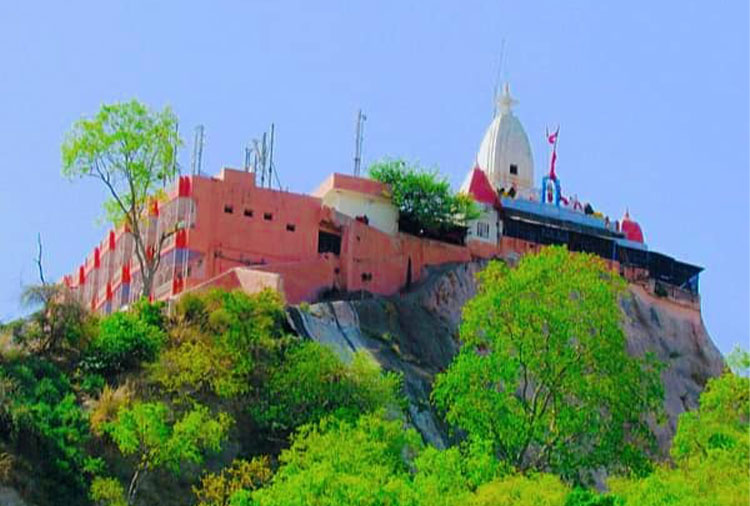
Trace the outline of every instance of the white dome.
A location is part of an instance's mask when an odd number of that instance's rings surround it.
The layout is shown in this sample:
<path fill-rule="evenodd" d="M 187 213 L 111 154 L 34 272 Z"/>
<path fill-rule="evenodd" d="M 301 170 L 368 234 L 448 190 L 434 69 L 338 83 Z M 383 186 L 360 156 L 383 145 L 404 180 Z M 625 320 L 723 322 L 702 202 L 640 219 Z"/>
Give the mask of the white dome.
<path fill-rule="evenodd" d="M 499 112 L 493 120 L 486 132 L 480 146 L 476 161 L 476 165 L 485 172 L 492 184 L 498 189 L 509 190 L 512 186 L 518 191 L 533 189 L 534 179 L 534 172 L 532 152 L 528 138 L 524 129 L 517 117 L 513 114 L 511 107 L 515 102 L 510 96 L 507 83 L 502 96 L 499 101 Z"/>

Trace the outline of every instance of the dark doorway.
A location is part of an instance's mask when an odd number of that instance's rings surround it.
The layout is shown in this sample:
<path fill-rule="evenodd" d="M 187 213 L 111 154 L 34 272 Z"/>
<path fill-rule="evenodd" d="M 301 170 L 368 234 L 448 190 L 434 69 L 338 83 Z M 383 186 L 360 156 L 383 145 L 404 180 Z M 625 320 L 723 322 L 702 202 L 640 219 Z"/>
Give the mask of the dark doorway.
<path fill-rule="evenodd" d="M 341 248 L 341 236 L 339 235 L 321 230 L 319 230 L 318 239 L 318 252 L 323 253 L 330 252 L 339 255 Z"/>

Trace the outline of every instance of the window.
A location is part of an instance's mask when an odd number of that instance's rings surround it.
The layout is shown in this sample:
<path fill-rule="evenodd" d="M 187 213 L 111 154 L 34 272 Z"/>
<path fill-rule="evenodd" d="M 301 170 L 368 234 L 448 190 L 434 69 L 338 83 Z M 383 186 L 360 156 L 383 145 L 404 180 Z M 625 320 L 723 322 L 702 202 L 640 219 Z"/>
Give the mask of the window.
<path fill-rule="evenodd" d="M 286 230 L 292 232 L 294 232 L 296 228 L 297 227 L 293 224 L 287 224 L 286 226 Z"/>
<path fill-rule="evenodd" d="M 490 227 L 488 223 L 479 221 L 481 222 L 477 222 L 477 233 L 478 237 L 485 238 L 489 238 L 490 232 Z"/>
<path fill-rule="evenodd" d="M 233 212 L 233 206 L 229 204 L 225 204 L 224 208 L 224 212 L 228 214 L 232 214 Z"/>
<path fill-rule="evenodd" d="M 509 170 L 510 174 L 515 175 L 519 174 L 518 173 L 518 168 L 516 164 L 510 164 Z"/>
<path fill-rule="evenodd" d="M 318 252 L 323 253 L 330 252 L 339 255 L 341 247 L 341 236 L 339 235 L 321 230 L 319 230 L 318 241 Z"/>
<path fill-rule="evenodd" d="M 273 217 L 272 213 L 268 212 L 267 212 L 263 214 L 264 220 L 270 221 L 274 218 Z"/>
<path fill-rule="evenodd" d="M 243 214 L 244 214 L 245 217 L 252 217 L 253 215 L 253 210 L 251 209 L 245 209 Z"/>

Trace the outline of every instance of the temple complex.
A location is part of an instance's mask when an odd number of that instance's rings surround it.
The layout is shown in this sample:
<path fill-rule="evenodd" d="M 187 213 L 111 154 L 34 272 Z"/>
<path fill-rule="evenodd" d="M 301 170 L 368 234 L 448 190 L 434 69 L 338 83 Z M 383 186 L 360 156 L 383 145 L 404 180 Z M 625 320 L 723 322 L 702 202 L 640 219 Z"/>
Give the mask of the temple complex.
<path fill-rule="evenodd" d="M 215 286 L 254 292 L 268 287 L 280 291 L 288 303 L 317 300 L 360 291 L 389 296 L 424 278 L 428 267 L 480 258 L 500 258 L 511 260 L 550 244 L 565 244 L 570 250 L 595 253 L 630 282 L 641 284 L 646 290 L 692 308 L 699 308 L 698 279 L 702 269 L 648 249 L 641 226 L 626 212 L 621 220 L 611 220 L 564 191 L 556 169 L 558 131 L 547 135 L 551 150 L 551 164 L 537 184 L 532 153 L 526 132 L 512 109 L 515 103 L 506 84 L 498 103 L 498 109 L 482 140 L 474 162 L 459 190 L 476 200 L 482 215 L 461 228 L 460 237 L 425 237 L 403 226 L 397 208 L 391 203 L 389 186 L 367 178 L 334 173 L 309 195 L 258 186 L 255 172 L 225 168 L 216 176 L 181 176 L 162 202 L 152 204 L 143 233 L 152 255 L 156 239 L 166 230 L 176 230 L 162 247 L 152 297 L 164 301 L 186 292 Z M 141 297 L 142 283 L 130 231 L 123 227 L 109 232 L 74 273 L 64 277 L 64 281 L 84 303 L 96 311 L 108 313 L 131 303 Z"/>

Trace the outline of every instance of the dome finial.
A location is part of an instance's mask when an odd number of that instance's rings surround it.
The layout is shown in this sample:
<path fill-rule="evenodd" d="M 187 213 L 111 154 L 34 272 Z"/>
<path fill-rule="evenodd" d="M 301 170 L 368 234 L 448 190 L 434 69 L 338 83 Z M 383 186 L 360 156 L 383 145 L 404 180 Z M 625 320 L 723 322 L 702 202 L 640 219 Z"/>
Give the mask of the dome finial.
<path fill-rule="evenodd" d="M 506 82 L 503 87 L 503 92 L 498 101 L 499 109 L 501 114 L 506 114 L 511 112 L 511 107 L 519 102 L 510 96 L 509 84 Z"/>

